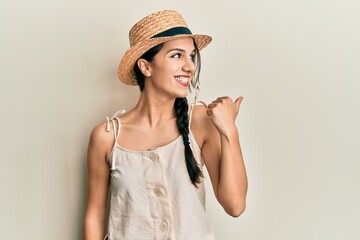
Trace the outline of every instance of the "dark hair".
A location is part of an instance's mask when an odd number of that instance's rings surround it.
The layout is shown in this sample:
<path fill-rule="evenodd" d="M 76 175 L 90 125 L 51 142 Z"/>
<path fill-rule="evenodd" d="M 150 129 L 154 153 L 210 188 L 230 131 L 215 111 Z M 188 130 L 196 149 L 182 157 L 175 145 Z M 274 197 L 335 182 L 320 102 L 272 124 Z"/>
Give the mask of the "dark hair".
<path fill-rule="evenodd" d="M 174 103 L 174 107 L 175 113 L 177 117 L 177 125 L 178 129 L 182 136 L 185 147 L 185 156 L 187 169 L 192 183 L 196 186 L 196 183 L 201 183 L 200 177 L 204 177 L 195 159 L 192 151 L 190 147 L 189 134 L 188 104 L 186 96 L 185 98 L 176 98 Z M 201 64 L 201 60 L 198 47 L 194 39 L 193 41 L 195 49 L 195 73 L 191 83 L 192 87 L 195 88 L 199 85 L 199 76 Z M 154 57 L 162 48 L 164 44 L 162 43 L 152 48 L 142 55 L 140 58 L 146 60 L 150 62 L 153 61 Z M 143 91 L 145 85 L 145 81 L 144 76 L 136 63 L 135 62 L 134 71 L 137 82 L 141 91 Z"/>

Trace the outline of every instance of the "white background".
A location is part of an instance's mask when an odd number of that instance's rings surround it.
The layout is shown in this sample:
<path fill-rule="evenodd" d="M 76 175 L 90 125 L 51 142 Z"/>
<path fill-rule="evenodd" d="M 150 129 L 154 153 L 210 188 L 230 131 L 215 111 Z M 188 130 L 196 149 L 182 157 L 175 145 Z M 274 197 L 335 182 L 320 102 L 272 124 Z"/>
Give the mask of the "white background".
<path fill-rule="evenodd" d="M 356 0 L 334 1 L 309 0 L 301 1 L 288 0 L 218 1 L 130 1 L 58 0 L 48 1 L 2 0 L 0 7 L 0 65 L 1 69 L 0 108 L 1 119 L 0 138 L 0 192 L 0 239 L 69 240 L 82 239 L 82 225 L 86 195 L 86 150 L 91 129 L 121 107 L 129 110 L 138 100 L 139 88 L 126 86 L 117 80 L 117 68 L 119 60 L 128 47 L 128 31 L 135 22 L 151 12 L 164 9 L 176 9 L 182 13 L 193 32 L 213 35 L 213 42 L 202 52 L 201 99 L 208 102 L 224 94 L 234 98 L 243 94 L 244 100 L 237 120 L 249 181 L 246 211 L 240 217 L 235 219 L 227 215 L 216 201 L 208 184 L 208 215 L 218 240 L 319 240 L 360 240 L 360 156 L 359 152 L 360 142 L 360 70 L 360 2 Z"/>

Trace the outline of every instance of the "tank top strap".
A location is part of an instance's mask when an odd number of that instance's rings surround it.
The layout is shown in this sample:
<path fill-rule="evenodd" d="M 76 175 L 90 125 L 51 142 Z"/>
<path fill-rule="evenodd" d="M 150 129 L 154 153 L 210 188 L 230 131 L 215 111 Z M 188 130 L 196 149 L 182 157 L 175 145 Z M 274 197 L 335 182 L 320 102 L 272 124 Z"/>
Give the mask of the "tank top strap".
<path fill-rule="evenodd" d="M 190 102 L 188 114 L 189 116 L 189 126 L 191 126 L 192 116 L 193 109 L 195 105 L 201 105 L 201 104 L 205 106 L 207 109 L 207 104 L 205 102 L 201 101 L 195 101 L 191 103 Z"/>
<path fill-rule="evenodd" d="M 114 148 L 116 144 L 120 134 L 121 126 L 121 122 L 119 117 L 117 116 L 126 112 L 124 109 L 118 111 L 109 118 L 107 115 L 106 120 L 106 131 L 109 132 L 110 130 L 110 120 L 112 123 L 114 135 L 114 142 L 113 146 Z M 116 121 L 117 123 L 117 124 L 115 123 Z"/>

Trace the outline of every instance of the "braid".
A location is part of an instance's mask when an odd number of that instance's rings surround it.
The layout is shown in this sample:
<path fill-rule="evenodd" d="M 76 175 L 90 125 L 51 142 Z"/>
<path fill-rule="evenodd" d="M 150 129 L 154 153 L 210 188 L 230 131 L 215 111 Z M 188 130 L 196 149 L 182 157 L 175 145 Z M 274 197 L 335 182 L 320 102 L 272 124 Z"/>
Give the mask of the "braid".
<path fill-rule="evenodd" d="M 174 105 L 175 112 L 177 117 L 177 123 L 178 129 L 182 136 L 185 147 L 185 156 L 187 169 L 191 180 L 196 187 L 196 183 L 200 183 L 200 177 L 204 177 L 195 159 L 192 151 L 190 147 L 189 134 L 188 108 L 187 99 L 185 98 L 176 98 Z"/>

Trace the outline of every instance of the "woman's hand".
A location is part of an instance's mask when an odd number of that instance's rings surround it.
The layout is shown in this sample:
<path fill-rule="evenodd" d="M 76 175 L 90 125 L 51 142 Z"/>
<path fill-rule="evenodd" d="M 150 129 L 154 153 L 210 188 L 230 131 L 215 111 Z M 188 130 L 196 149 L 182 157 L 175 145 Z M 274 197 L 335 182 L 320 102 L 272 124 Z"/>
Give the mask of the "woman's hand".
<path fill-rule="evenodd" d="M 208 105 L 206 112 L 209 117 L 218 131 L 221 135 L 228 136 L 232 133 L 237 130 L 235 123 L 235 120 L 238 114 L 241 102 L 242 102 L 243 98 L 242 96 L 237 98 L 235 102 L 228 96 L 218 98 Z"/>

